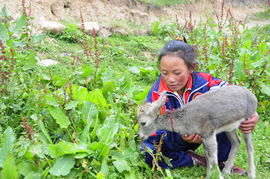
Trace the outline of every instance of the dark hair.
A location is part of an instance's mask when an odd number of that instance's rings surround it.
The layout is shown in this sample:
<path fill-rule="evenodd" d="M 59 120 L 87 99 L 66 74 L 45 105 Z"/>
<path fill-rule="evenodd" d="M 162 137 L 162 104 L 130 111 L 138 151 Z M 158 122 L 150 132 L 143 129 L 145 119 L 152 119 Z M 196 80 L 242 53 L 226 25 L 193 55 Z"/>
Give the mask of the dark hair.
<path fill-rule="evenodd" d="M 190 45 L 183 41 L 177 40 L 171 40 L 163 47 L 159 55 L 158 60 L 158 65 L 160 65 L 161 58 L 164 56 L 169 55 L 173 55 L 178 57 L 184 60 L 185 64 L 187 65 L 188 69 L 193 69 L 193 63 L 195 59 L 195 52 L 194 48 Z"/>

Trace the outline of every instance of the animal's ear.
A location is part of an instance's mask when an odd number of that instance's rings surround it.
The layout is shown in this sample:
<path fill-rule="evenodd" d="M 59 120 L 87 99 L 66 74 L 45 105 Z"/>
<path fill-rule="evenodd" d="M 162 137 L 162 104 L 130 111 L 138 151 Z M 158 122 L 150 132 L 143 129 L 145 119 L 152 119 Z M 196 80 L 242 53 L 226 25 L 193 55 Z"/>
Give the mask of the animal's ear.
<path fill-rule="evenodd" d="M 167 94 L 166 96 L 166 91 L 163 91 L 160 95 L 159 99 L 153 103 L 152 102 L 153 108 L 153 112 L 157 113 L 158 112 L 160 107 L 164 105 L 166 102 Z"/>

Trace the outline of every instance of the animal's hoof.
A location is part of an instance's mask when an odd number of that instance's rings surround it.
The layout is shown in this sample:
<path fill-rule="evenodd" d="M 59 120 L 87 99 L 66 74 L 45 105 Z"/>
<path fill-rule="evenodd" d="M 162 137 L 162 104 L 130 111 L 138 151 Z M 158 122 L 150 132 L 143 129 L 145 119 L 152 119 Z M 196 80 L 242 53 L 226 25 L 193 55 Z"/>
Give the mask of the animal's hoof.
<path fill-rule="evenodd" d="M 246 171 L 243 169 L 237 166 L 232 166 L 232 168 L 226 167 L 224 162 L 220 162 L 222 163 L 219 163 L 219 166 L 223 173 L 228 174 L 237 174 L 241 176 L 245 176 L 247 175 L 247 171 Z"/>
<path fill-rule="evenodd" d="M 225 168 L 221 171 L 225 174 L 231 174 L 231 170 L 226 168 Z"/>

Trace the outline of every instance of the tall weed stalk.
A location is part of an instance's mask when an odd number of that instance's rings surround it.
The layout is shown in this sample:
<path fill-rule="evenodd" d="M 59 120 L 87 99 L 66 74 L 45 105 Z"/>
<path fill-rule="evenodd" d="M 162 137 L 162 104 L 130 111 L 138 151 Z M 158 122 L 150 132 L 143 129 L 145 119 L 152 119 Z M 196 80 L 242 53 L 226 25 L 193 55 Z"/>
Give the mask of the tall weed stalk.
<path fill-rule="evenodd" d="M 97 37 L 97 33 L 95 29 L 93 27 L 92 32 L 87 32 L 85 28 L 85 23 L 83 15 L 81 11 L 80 10 L 81 29 L 81 30 L 83 34 L 81 39 L 80 40 L 77 36 L 77 41 L 80 45 L 86 57 L 86 61 L 83 63 L 91 63 L 93 64 L 95 68 L 94 77 L 94 81 L 97 82 L 98 80 L 98 71 L 102 62 L 102 57 L 104 50 L 105 46 L 103 43 L 100 48 L 100 45 Z"/>

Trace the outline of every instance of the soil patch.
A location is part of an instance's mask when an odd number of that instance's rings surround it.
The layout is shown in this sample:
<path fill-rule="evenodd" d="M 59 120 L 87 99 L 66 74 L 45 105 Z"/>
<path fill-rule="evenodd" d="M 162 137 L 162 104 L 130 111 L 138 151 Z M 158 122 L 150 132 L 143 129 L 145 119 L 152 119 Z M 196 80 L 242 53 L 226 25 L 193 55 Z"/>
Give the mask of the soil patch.
<path fill-rule="evenodd" d="M 150 24 L 155 21 L 166 21 L 175 22 L 176 16 L 177 14 L 180 23 L 186 21 L 189 17 L 191 12 L 193 20 L 198 21 L 203 20 L 205 13 L 212 14 L 220 13 L 222 4 L 222 0 L 195 0 L 188 4 L 165 7 L 158 7 L 140 2 L 136 0 L 25 0 L 26 7 L 31 7 L 31 14 L 34 18 L 34 23 L 37 24 L 42 21 L 57 21 L 74 23 L 76 24 L 80 22 L 80 10 L 82 13 L 85 21 L 92 21 L 97 22 L 102 26 L 108 27 L 117 22 L 123 21 L 131 23 L 144 25 L 146 24 Z M 235 18 L 239 20 L 243 20 L 257 12 L 265 11 L 263 6 L 269 0 L 263 0 L 255 1 L 258 3 L 253 3 L 249 0 L 245 1 L 227 0 L 225 4 L 225 9 L 229 8 Z M 1 7 L 5 4 L 7 5 L 8 9 L 14 18 L 19 16 L 22 9 L 22 0 L 0 0 Z M 251 26 L 258 24 L 266 24 L 270 21 L 269 19 L 265 21 L 250 21 Z"/>

